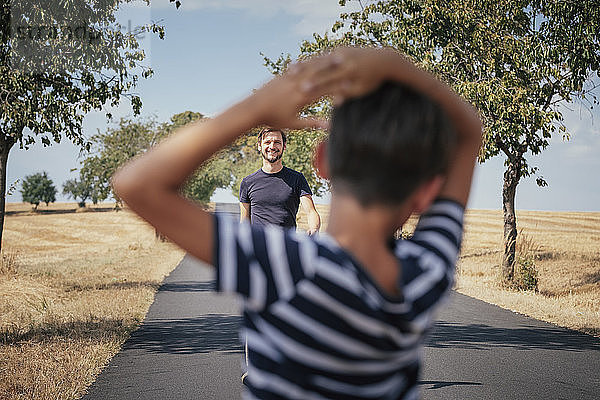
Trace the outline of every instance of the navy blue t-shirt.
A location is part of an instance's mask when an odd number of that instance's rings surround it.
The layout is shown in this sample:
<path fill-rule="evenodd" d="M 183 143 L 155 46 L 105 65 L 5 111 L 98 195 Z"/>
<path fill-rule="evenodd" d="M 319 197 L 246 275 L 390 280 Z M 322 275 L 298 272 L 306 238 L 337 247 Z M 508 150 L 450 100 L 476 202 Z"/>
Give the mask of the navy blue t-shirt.
<path fill-rule="evenodd" d="M 250 204 L 250 216 L 252 224 L 263 225 L 272 224 L 287 227 L 296 227 L 296 217 L 299 207 L 300 197 L 306 195 L 313 195 L 305 178 L 302 174 L 284 166 L 281 171 L 274 173 L 267 173 L 260 169 L 244 178 L 240 186 L 239 202 Z"/>

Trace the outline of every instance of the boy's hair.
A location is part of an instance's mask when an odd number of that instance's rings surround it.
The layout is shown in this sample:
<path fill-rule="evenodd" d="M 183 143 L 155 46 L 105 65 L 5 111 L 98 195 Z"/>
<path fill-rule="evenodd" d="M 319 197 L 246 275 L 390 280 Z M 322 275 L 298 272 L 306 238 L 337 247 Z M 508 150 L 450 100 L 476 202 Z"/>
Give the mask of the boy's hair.
<path fill-rule="evenodd" d="M 280 132 L 282 139 L 284 147 L 286 144 L 287 139 L 286 134 L 283 130 L 271 128 L 264 128 L 259 132 L 258 137 L 258 143 L 261 143 L 262 141 L 263 136 L 267 133 L 272 132 Z"/>
<path fill-rule="evenodd" d="M 440 106 L 426 96 L 396 82 L 386 82 L 376 90 L 362 97 L 347 101 L 334 109 L 328 147 L 328 154 L 331 183 L 334 190 L 352 195 L 365 207 L 372 204 L 395 205 L 402 203 L 421 184 L 437 175 L 444 174 L 448 168 L 449 158 L 455 144 L 455 131 Z"/>

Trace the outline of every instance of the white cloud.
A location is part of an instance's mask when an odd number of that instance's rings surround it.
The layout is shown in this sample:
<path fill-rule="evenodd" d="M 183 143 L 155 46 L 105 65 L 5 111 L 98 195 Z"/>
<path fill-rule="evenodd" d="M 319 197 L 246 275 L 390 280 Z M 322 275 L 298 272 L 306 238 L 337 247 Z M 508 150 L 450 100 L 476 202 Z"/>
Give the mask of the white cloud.
<path fill-rule="evenodd" d="M 179 10 L 215 10 L 237 10 L 246 12 L 254 18 L 264 19 L 274 18 L 278 15 L 286 15 L 298 18 L 296 25 L 290 27 L 292 31 L 300 36 L 309 36 L 314 32 L 322 34 L 329 30 L 341 12 L 351 12 L 360 8 L 360 2 L 349 0 L 346 7 L 340 7 L 337 0 L 298 0 L 292 1 L 278 0 L 182 0 L 182 5 Z M 151 2 L 153 8 L 162 9 L 176 6 L 166 0 L 155 1 Z"/>
<path fill-rule="evenodd" d="M 552 146 L 559 147 L 564 151 L 563 156 L 568 158 L 577 159 L 581 161 L 588 161 L 596 158 L 600 150 L 600 113 L 595 109 L 590 109 L 580 104 L 576 104 L 567 108 L 566 106 L 560 107 L 564 117 L 564 122 L 568 130 L 571 134 L 570 140 L 563 142 L 562 138 L 560 134 L 555 135 L 551 140 Z"/>

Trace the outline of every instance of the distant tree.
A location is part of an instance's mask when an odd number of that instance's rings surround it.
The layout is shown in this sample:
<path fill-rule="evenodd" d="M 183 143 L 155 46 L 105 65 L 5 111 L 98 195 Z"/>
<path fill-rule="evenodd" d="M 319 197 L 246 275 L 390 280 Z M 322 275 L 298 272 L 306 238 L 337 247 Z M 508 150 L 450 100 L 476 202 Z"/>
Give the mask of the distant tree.
<path fill-rule="evenodd" d="M 83 148 L 87 148 L 88 144 L 82 133 L 83 115 L 92 110 L 102 110 L 105 105 L 117 106 L 123 97 L 128 98 L 135 114 L 141 110 L 141 99 L 130 91 L 137 83 L 140 76 L 146 78 L 152 75 L 152 70 L 143 66 L 144 52 L 139 46 L 139 35 L 152 32 L 163 38 L 164 32 L 162 27 L 152 23 L 131 31 L 118 23 L 115 15 L 120 5 L 132 2 L 134 0 L 114 0 L 110 1 L 80 0 L 58 2 L 38 0 L 24 0 L 16 1 L 0 0 L 0 116 L 0 226 L 0 244 L 3 227 L 6 185 L 6 166 L 10 150 L 16 144 L 26 149 L 36 141 L 41 141 L 45 147 L 65 137 Z"/>
<path fill-rule="evenodd" d="M 110 182 L 112 176 L 119 166 L 139 154 L 144 152 L 159 141 L 163 134 L 158 130 L 158 125 L 154 119 L 136 120 L 129 118 L 122 118 L 116 126 L 108 128 L 105 132 L 99 132 L 90 138 L 91 147 L 87 157 L 83 160 L 80 172 L 80 182 L 85 182 L 91 189 L 99 202 L 113 197 L 120 204 L 120 199 L 114 195 Z"/>
<path fill-rule="evenodd" d="M 592 91 L 596 88 L 591 77 L 600 75 L 600 14 L 597 0 L 564 1 L 560 0 L 497 1 L 451 0 L 443 2 L 435 0 L 389 0 L 364 2 L 360 11 L 342 14 L 332 28 L 333 36 L 315 34 L 312 40 L 301 44 L 301 57 L 329 50 L 340 45 L 363 45 L 392 47 L 402 51 L 424 68 L 437 75 L 478 108 L 485 123 L 484 143 L 479 156 L 480 163 L 502 153 L 506 159 L 502 197 L 504 220 L 504 255 L 501 272 L 506 283 L 513 280 L 517 235 L 515 205 L 516 188 L 522 178 L 537 174 L 538 168 L 530 165 L 527 155 L 537 155 L 548 146 L 550 137 L 558 131 L 566 138 L 570 137 L 558 104 L 580 99 L 591 107 L 597 100 Z M 539 174 L 535 181 L 542 187 L 548 184 Z M 339 0 L 343 7 L 347 0 Z"/>
<path fill-rule="evenodd" d="M 51 202 L 56 202 L 56 195 L 57 191 L 52 181 L 48 176 L 46 172 L 42 172 L 27 176 L 24 179 L 22 185 L 21 193 L 23 201 L 32 204 L 36 210 L 40 202 L 44 202 L 47 206 Z"/>
<path fill-rule="evenodd" d="M 97 204 L 99 200 L 97 193 L 91 183 L 83 180 L 69 179 L 63 185 L 63 194 L 68 196 L 73 199 L 78 201 L 79 207 L 85 207 L 88 199 L 92 200 L 93 204 Z"/>
<path fill-rule="evenodd" d="M 99 201 L 113 197 L 119 205 L 120 199 L 113 193 L 111 185 L 111 178 L 118 168 L 135 156 L 146 151 L 179 128 L 189 123 L 201 120 L 205 118 L 201 113 L 186 111 L 172 116 L 168 122 L 159 124 L 153 119 L 143 120 L 135 120 L 128 118 L 122 118 L 116 127 L 107 129 L 105 133 L 98 133 L 90 139 L 92 146 L 88 157 L 83 160 L 80 172 L 80 179 L 89 184 Z M 199 202 L 207 203 L 217 187 L 229 187 L 231 180 L 231 157 L 228 150 L 223 150 L 209 160 L 194 173 L 182 190 L 186 196 Z"/>

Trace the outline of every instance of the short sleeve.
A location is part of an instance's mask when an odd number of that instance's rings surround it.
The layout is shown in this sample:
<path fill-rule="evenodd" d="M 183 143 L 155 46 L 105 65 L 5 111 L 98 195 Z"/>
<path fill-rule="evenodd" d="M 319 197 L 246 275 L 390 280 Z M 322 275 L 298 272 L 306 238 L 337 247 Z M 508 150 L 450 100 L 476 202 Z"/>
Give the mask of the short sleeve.
<path fill-rule="evenodd" d="M 299 176 L 299 196 L 301 197 L 307 195 L 312 195 L 312 192 L 304 175 L 300 173 Z"/>
<path fill-rule="evenodd" d="M 411 313 L 413 319 L 432 309 L 451 288 L 454 282 L 455 265 L 459 254 L 462 239 L 464 207 L 455 201 L 449 200 L 437 199 L 426 212 L 421 215 L 411 239 L 398 241 L 396 247 L 396 254 L 399 258 L 402 269 L 399 285 L 407 302 L 412 304 Z"/>
<path fill-rule="evenodd" d="M 274 225 L 262 226 L 253 225 L 248 222 L 239 223 L 228 216 L 217 215 L 215 219 L 215 233 L 214 264 L 216 272 L 216 285 L 218 291 L 239 294 L 246 298 L 246 305 L 255 310 L 261 310 L 280 299 L 288 299 L 294 296 L 297 283 L 304 278 L 304 271 L 301 265 L 300 244 L 295 233 Z"/>
<path fill-rule="evenodd" d="M 250 203 L 250 200 L 248 194 L 248 183 L 244 177 L 240 185 L 239 196 L 239 202 L 244 203 Z"/>
<path fill-rule="evenodd" d="M 463 229 L 464 207 L 453 200 L 437 199 L 426 212 L 421 215 L 418 222 L 413 235 L 412 241 L 422 246 L 432 252 L 444 262 L 448 268 L 454 268 L 460 249 L 462 238 Z"/>

